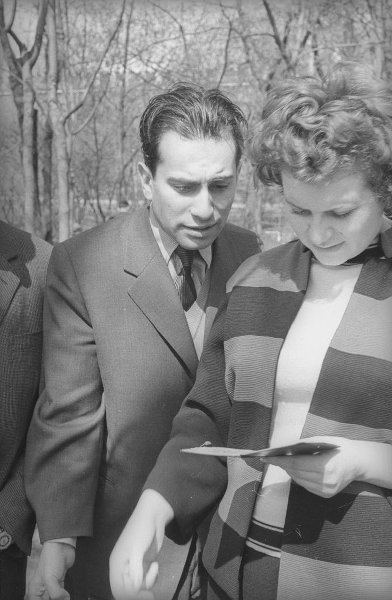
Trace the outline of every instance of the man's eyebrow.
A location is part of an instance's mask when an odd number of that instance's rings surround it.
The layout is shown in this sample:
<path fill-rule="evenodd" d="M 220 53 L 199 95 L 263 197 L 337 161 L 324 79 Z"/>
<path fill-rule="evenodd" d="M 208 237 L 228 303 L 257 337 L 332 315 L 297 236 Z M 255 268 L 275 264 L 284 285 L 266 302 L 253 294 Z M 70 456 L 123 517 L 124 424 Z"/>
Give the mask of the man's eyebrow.
<path fill-rule="evenodd" d="M 191 178 L 181 177 L 169 177 L 168 182 L 169 184 L 192 185 L 196 185 L 200 184 L 200 180 L 195 180 Z M 231 175 L 218 175 L 211 178 L 207 183 L 222 182 L 227 182 L 232 180 L 235 176 L 230 174 Z"/>
<path fill-rule="evenodd" d="M 186 185 L 198 184 L 199 182 L 190 178 L 190 179 L 183 177 L 171 177 L 167 179 L 170 184 L 174 183 L 177 184 L 188 184 Z"/>

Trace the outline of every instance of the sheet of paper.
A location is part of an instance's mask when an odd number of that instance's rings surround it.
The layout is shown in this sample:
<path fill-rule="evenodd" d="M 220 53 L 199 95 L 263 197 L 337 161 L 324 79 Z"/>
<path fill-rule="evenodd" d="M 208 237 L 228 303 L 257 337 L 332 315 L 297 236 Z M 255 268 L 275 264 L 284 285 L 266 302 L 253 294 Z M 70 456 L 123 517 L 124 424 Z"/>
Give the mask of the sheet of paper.
<path fill-rule="evenodd" d="M 284 446 L 267 448 L 256 450 L 242 449 L 222 447 L 216 447 L 208 445 L 204 445 L 199 447 L 182 449 L 181 452 L 204 455 L 227 457 L 249 457 L 256 456 L 260 457 L 289 456 L 300 454 L 317 454 L 338 448 L 338 445 L 325 442 L 300 442 Z"/>

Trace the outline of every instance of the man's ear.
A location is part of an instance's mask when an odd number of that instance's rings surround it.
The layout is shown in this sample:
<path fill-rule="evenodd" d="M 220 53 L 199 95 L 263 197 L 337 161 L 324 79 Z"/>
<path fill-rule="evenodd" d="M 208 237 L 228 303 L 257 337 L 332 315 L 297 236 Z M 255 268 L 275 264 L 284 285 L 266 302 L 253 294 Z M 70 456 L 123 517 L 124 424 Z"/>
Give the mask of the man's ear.
<path fill-rule="evenodd" d="M 151 201 L 153 194 L 153 177 L 151 172 L 144 162 L 138 162 L 138 171 L 139 175 L 144 196 L 146 200 Z"/>

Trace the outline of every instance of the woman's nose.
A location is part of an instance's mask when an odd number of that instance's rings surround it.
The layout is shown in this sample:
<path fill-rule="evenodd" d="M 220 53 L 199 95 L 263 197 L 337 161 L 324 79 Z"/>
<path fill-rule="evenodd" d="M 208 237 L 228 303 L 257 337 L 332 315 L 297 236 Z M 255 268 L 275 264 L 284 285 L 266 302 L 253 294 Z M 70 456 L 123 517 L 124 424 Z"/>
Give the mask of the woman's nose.
<path fill-rule="evenodd" d="M 308 237 L 311 243 L 316 246 L 320 246 L 327 245 L 330 241 L 332 237 L 332 228 L 324 219 L 320 218 L 315 218 L 313 217 L 310 222 L 308 228 Z"/>

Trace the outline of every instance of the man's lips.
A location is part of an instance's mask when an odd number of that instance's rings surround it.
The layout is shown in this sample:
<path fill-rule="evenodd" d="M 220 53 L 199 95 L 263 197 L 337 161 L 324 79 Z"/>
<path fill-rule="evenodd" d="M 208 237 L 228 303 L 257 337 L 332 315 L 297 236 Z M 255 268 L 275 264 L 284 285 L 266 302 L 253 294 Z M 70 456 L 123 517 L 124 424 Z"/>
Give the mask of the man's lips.
<path fill-rule="evenodd" d="M 198 226 L 190 226 L 184 225 L 184 228 L 189 230 L 196 231 L 200 232 L 207 231 L 216 227 L 217 223 L 216 224 L 215 222 L 208 225 Z"/>

